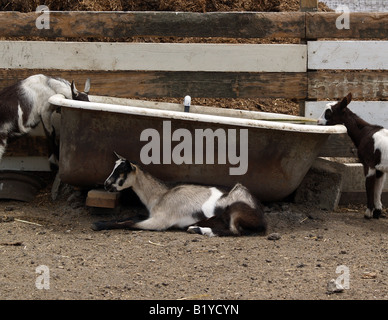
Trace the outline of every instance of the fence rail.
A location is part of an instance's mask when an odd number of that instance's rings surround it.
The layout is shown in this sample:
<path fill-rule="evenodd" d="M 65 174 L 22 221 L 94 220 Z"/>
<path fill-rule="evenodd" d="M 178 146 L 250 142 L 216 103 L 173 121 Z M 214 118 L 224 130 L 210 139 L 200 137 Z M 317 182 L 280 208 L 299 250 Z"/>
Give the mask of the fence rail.
<path fill-rule="evenodd" d="M 387 39 L 388 13 L 351 13 L 350 18 L 351 29 L 338 29 L 335 24 L 340 13 L 324 12 L 213 12 L 208 13 L 174 12 L 61 12 L 50 11 L 50 29 L 38 29 L 35 24 L 41 13 L 0 12 L 0 36 L 5 37 L 39 37 L 52 38 L 65 37 L 69 38 L 104 37 L 112 40 L 140 36 L 175 37 L 211 37 L 234 38 L 302 38 L 313 39 L 320 38 Z"/>

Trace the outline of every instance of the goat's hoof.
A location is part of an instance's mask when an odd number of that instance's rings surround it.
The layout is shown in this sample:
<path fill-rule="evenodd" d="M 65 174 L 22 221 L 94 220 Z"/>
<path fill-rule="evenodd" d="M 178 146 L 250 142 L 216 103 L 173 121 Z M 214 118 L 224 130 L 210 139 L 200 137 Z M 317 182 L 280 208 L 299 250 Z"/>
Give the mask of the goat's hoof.
<path fill-rule="evenodd" d="M 364 218 L 367 219 L 371 219 L 373 217 L 372 210 L 368 209 L 367 209 L 364 215 Z"/>
<path fill-rule="evenodd" d="M 187 230 L 190 233 L 204 235 L 209 237 L 213 237 L 217 235 L 215 234 L 214 234 L 211 228 L 207 227 L 190 226 Z"/>
<path fill-rule="evenodd" d="M 201 229 L 200 227 L 196 226 L 190 226 L 189 228 L 188 226 L 187 232 L 194 234 L 202 234 Z"/>
<path fill-rule="evenodd" d="M 373 218 L 375 219 L 379 219 L 381 215 L 382 212 L 381 209 L 374 209 L 373 214 Z"/>

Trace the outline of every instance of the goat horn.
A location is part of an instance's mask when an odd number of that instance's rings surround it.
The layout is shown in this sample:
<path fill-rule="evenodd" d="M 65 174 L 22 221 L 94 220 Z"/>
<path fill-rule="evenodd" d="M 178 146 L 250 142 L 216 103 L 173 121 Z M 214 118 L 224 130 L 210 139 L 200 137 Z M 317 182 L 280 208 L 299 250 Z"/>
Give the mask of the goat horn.
<path fill-rule="evenodd" d="M 114 153 L 117 157 L 117 158 L 122 160 L 126 160 L 126 159 L 118 154 L 114 151 Z"/>
<path fill-rule="evenodd" d="M 85 86 L 84 91 L 87 95 L 88 94 L 90 90 L 91 81 L 90 78 L 87 78 L 86 83 L 85 81 Z"/>

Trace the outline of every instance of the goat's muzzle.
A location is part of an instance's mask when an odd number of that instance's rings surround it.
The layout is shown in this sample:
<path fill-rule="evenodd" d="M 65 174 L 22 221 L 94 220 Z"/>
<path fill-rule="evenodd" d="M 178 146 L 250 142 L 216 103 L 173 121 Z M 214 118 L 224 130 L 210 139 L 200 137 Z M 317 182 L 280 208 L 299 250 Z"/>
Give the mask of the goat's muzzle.
<path fill-rule="evenodd" d="M 117 188 L 113 186 L 113 182 L 108 180 L 107 179 L 104 183 L 104 189 L 109 192 L 114 192 L 118 191 L 115 189 Z"/>

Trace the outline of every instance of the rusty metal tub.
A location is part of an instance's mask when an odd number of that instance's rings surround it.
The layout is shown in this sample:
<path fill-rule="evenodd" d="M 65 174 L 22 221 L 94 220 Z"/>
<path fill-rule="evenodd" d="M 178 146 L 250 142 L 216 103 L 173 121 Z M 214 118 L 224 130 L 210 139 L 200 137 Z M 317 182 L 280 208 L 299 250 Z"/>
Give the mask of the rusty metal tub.
<path fill-rule="evenodd" d="M 339 134 L 347 132 L 343 125 L 331 126 L 319 126 L 301 123 L 307 118 L 279 114 L 197 106 L 191 106 L 189 112 L 184 112 L 183 104 L 166 103 L 98 96 L 90 96 L 91 102 L 67 100 L 61 95 L 56 95 L 50 98 L 51 103 L 61 107 L 61 140 L 59 170 L 61 180 L 71 185 L 83 187 L 94 187 L 102 184 L 111 171 L 115 160 L 114 151 L 131 160 L 141 164 L 144 169 L 160 179 L 169 182 L 187 182 L 232 187 L 237 181 L 243 184 L 262 201 L 275 201 L 283 199 L 296 190 L 318 154 L 320 149 L 330 134 Z"/>

